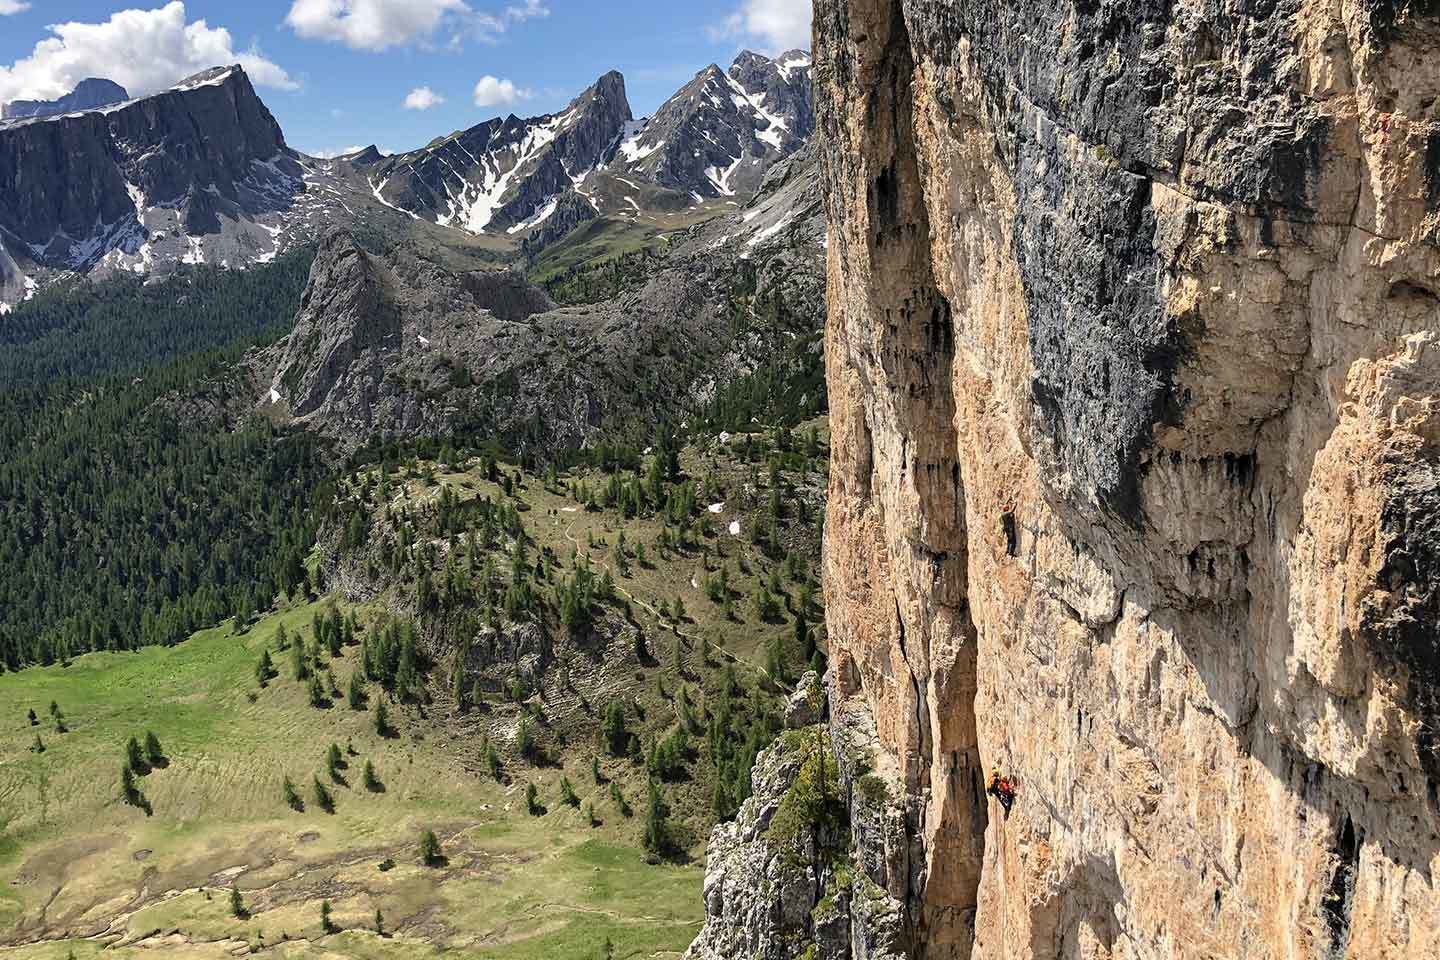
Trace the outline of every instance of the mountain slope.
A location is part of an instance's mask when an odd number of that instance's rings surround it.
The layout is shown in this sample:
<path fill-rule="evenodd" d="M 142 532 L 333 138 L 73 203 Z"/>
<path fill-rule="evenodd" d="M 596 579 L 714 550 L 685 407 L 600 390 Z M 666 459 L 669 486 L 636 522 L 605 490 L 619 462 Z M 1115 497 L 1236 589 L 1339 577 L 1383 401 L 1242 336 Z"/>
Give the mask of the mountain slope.
<path fill-rule="evenodd" d="M 630 124 L 606 167 L 614 174 L 650 182 L 701 199 L 753 196 L 768 168 L 803 145 L 815 128 L 808 53 L 793 51 L 773 60 L 747 51 L 738 56 L 728 73 L 713 64 L 703 70 L 645 122 Z"/>
<path fill-rule="evenodd" d="M 574 449 L 606 433 L 638 441 L 658 417 L 695 415 L 736 408 L 727 399 L 730 385 L 744 382 L 746 405 L 757 389 L 766 396 L 784 394 L 787 382 L 798 389 L 787 405 L 815 412 L 823 408 L 818 342 L 822 315 L 822 220 L 814 162 L 803 153 L 774 168 L 765 192 L 746 209 L 670 236 L 627 268 L 613 262 L 579 269 L 625 270 L 625 277 L 594 300 L 560 306 L 515 273 L 455 271 L 411 243 L 368 252 L 347 233 L 338 232 L 321 243 L 292 336 L 251 363 L 258 406 L 354 447 L 371 438 L 474 434 L 530 451 Z"/>
<path fill-rule="evenodd" d="M 773 60 L 746 52 L 725 72 L 710 66 L 646 121 L 634 121 L 621 74 L 608 72 L 561 112 L 528 119 L 496 118 L 407 153 L 386 157 L 373 147 L 334 159 L 311 158 L 292 150 L 240 66 L 213 68 L 151 97 L 103 104 L 123 92 L 113 85 L 88 83 L 57 104 L 21 104 L 15 109 L 79 111 L 0 121 L 0 315 L 58 278 L 72 274 L 167 273 L 180 263 L 203 263 L 240 268 L 268 261 L 297 244 L 312 242 L 334 226 L 409 238 L 486 257 L 532 257 L 588 221 L 606 217 L 633 224 L 654 235 L 690 227 L 754 196 L 769 169 L 804 145 L 814 129 L 809 54 L 793 52 Z"/>
<path fill-rule="evenodd" d="M 330 165 L 314 162 L 287 147 L 280 128 L 239 66 L 208 70 L 154 96 L 79 113 L 0 122 L 0 314 L 57 273 L 161 272 L 180 262 L 239 266 L 270 260 L 290 246 L 311 239 L 318 224 L 352 216 L 354 198 L 345 182 L 328 174 Z"/>
<path fill-rule="evenodd" d="M 434 142 L 420 150 L 385 158 L 364 171 L 376 200 L 413 217 L 477 233 L 516 233 L 544 222 L 554 212 L 556 199 L 597 166 L 631 117 L 623 76 L 611 71 L 573 101 L 565 111 L 524 120 L 513 115 L 492 120 Z"/>

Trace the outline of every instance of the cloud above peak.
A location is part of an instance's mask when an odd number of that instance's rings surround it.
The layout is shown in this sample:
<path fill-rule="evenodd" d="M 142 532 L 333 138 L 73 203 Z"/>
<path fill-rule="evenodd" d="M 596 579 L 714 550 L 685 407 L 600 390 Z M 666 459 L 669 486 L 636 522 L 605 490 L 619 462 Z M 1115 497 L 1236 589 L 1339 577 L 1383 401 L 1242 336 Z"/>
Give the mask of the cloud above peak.
<path fill-rule="evenodd" d="M 474 102 L 478 107 L 508 106 L 533 97 L 533 91 L 516 87 L 512 80 L 486 75 L 477 83 L 474 92 Z"/>
<path fill-rule="evenodd" d="M 446 98 L 436 94 L 428 85 L 413 89 L 408 95 L 404 102 L 405 109 L 422 111 L 431 109 L 444 103 Z"/>
<path fill-rule="evenodd" d="M 441 30 L 451 33 L 450 42 L 457 45 L 467 33 L 488 40 L 517 23 L 549 15 L 549 9 L 542 0 L 525 0 L 505 7 L 497 13 L 478 12 L 463 0 L 294 0 L 284 21 L 301 37 L 340 43 L 353 49 L 378 52 L 391 48 L 429 42 Z"/>
<path fill-rule="evenodd" d="M 0 101 L 19 99 L 53 99 L 69 93 L 83 79 L 100 76 L 122 84 L 133 97 L 162 91 L 188 75 L 216 66 L 240 63 L 255 84 L 278 89 L 295 89 L 298 85 L 283 68 L 266 58 L 258 49 L 237 50 L 228 29 L 209 26 L 206 20 L 188 21 L 184 2 L 176 0 L 153 10 L 128 9 L 117 12 L 103 23 L 68 22 L 50 25 L 51 35 L 36 44 L 30 55 L 0 69 Z"/>
<path fill-rule="evenodd" d="M 30 6 L 30 2 L 21 2 L 21 0 L 0 0 L 0 16 L 17 14 L 28 10 Z"/>
<path fill-rule="evenodd" d="M 470 13 L 469 7 L 461 0 L 294 0 L 285 22 L 301 37 L 337 42 L 356 49 L 379 51 L 395 46 L 401 46 L 432 35 L 447 18 Z"/>
<path fill-rule="evenodd" d="M 711 38 L 718 41 L 738 38 L 771 55 L 793 49 L 809 49 L 812 41 L 812 0 L 744 0 L 740 8 L 718 25 L 710 28 Z"/>

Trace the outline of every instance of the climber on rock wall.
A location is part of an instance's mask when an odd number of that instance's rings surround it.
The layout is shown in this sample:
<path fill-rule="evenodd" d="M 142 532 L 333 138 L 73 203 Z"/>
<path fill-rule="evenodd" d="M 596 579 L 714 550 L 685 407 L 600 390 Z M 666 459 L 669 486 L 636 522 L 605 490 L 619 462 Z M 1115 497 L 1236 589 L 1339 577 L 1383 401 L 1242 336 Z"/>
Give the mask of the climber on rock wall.
<path fill-rule="evenodd" d="M 986 793 L 997 799 L 1001 804 L 1007 820 L 1015 799 L 1016 791 L 1014 786 L 1008 777 L 1002 777 L 998 770 L 993 770 Z"/>

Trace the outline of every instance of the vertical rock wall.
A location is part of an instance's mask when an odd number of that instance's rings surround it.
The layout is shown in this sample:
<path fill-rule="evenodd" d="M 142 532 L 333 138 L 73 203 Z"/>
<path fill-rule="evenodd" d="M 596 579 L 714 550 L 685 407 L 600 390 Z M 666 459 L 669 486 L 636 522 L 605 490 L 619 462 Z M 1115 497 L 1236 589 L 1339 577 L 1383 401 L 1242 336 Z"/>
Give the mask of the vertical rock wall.
<path fill-rule="evenodd" d="M 816 0 L 815 83 L 830 222 L 828 359 L 835 452 L 825 566 L 832 653 L 832 732 L 855 807 L 853 863 L 903 916 L 903 952 L 927 958 L 1414 958 L 1440 956 L 1440 342 L 1440 5 L 1430 0 Z M 1018 780 L 1019 800 L 1008 819 L 982 791 L 991 768 Z M 857 915 L 848 955 L 874 955 Z M 860 786 L 879 775 L 894 793 Z"/>

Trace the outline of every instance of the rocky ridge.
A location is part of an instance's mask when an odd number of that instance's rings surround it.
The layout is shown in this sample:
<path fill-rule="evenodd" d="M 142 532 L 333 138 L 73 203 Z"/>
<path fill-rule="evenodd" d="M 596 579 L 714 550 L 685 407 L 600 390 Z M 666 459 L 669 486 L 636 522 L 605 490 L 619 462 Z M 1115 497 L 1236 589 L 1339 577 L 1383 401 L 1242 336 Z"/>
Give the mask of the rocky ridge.
<path fill-rule="evenodd" d="M 0 120 L 10 120 L 57 115 L 100 108 L 128 100 L 130 96 L 123 87 L 107 79 L 91 78 L 81 81 L 70 93 L 52 101 L 36 101 L 16 100 L 0 105 Z"/>
<path fill-rule="evenodd" d="M 494 119 L 437 141 L 418 151 L 386 157 L 365 172 L 375 197 L 384 204 L 413 216 L 476 233 L 516 233 L 544 222 L 555 212 L 557 199 L 595 170 L 632 116 L 622 75 L 612 70 L 574 100 L 564 112 L 523 120 L 513 115 Z"/>
<path fill-rule="evenodd" d="M 334 231 L 320 244 L 293 333 L 249 362 L 259 409 L 299 422 L 352 449 L 375 435 L 390 437 L 476 432 L 495 437 L 521 451 L 578 447 L 600 433 L 646 438 L 656 409 L 679 413 L 700 408 L 722 386 L 798 349 L 817 351 L 823 306 L 820 233 L 823 227 L 814 165 L 797 156 L 791 164 L 776 168 L 766 189 L 743 211 L 711 221 L 674 238 L 624 291 L 600 302 L 560 307 L 516 272 L 460 271 L 418 244 L 403 242 L 383 250 L 367 250 L 347 231 Z"/>
<path fill-rule="evenodd" d="M 125 101 L 119 88 L 88 81 L 62 102 L 13 106 L 17 112 L 64 111 L 0 122 L 0 315 L 53 280 L 77 274 L 165 274 L 190 263 L 240 268 L 268 262 L 295 244 L 311 243 L 335 227 L 396 236 L 460 249 L 477 233 L 502 242 L 494 257 L 533 257 L 585 223 L 605 218 L 658 233 L 688 226 L 750 200 L 771 168 L 803 147 L 813 128 L 808 55 L 796 52 L 774 60 L 743 53 L 727 75 L 712 67 L 706 74 L 728 91 L 697 106 L 678 94 L 653 121 L 633 121 L 621 74 L 608 72 L 560 113 L 528 119 L 501 117 L 436 140 L 420 150 L 386 157 L 373 146 L 339 158 L 311 158 L 292 149 L 239 66 L 214 68 L 150 97 Z M 634 147 L 651 133 L 665 139 L 654 147 Z"/>
<path fill-rule="evenodd" d="M 741 53 L 727 73 L 714 64 L 707 67 L 656 111 L 652 118 L 629 126 L 606 166 L 616 174 L 650 181 L 697 200 L 753 196 L 769 167 L 804 146 L 814 129 L 809 54 L 794 50 L 773 60 L 748 51 Z"/>
<path fill-rule="evenodd" d="M 1103 958 L 1172 956 L 1410 958 L 1440 954 L 1440 754 L 1437 749 L 1440 510 L 1440 148 L 1440 24 L 1433 4 L 1196 2 L 1171 5 L 822 0 L 816 4 L 816 106 L 829 232 L 827 355 L 834 457 L 826 534 L 832 740 L 849 810 L 851 887 L 884 895 L 850 898 L 838 940 L 798 911 L 711 907 L 697 956 L 716 943 L 768 944 L 764 957 Z M 742 819 L 711 841 L 717 871 L 741 856 L 765 863 Z M 1014 779 L 1019 795 L 1009 816 L 984 790 L 992 769 Z"/>
<path fill-rule="evenodd" d="M 288 148 L 280 128 L 239 66 L 209 69 L 157 95 L 62 115 L 33 117 L 0 123 L 0 314 L 50 278 L 78 273 L 165 272 L 188 262 L 240 267 L 269 261 L 293 244 L 311 241 L 327 224 L 351 218 L 363 198 L 333 173 L 334 164 L 305 157 Z"/>

